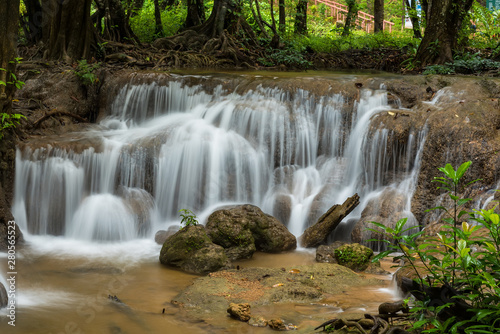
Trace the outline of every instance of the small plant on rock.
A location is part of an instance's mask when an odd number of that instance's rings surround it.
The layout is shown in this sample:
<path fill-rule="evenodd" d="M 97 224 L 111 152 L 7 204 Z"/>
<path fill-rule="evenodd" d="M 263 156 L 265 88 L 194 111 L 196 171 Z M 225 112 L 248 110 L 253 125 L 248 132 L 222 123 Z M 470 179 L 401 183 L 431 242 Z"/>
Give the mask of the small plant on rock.
<path fill-rule="evenodd" d="M 199 223 L 195 214 L 188 209 L 181 209 L 179 211 L 182 218 L 181 223 L 181 229 L 188 228 L 186 227 L 199 225 Z"/>

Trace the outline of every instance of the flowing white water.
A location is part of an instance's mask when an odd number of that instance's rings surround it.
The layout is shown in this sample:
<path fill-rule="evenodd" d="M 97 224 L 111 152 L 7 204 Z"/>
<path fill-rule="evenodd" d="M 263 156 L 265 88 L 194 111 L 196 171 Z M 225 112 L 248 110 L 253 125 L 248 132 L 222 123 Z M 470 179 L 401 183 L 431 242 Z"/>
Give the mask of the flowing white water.
<path fill-rule="evenodd" d="M 99 148 L 90 147 L 80 152 L 52 146 L 17 153 L 15 193 L 13 212 L 21 229 L 35 235 L 62 235 L 68 238 L 90 241 L 111 242 L 132 240 L 177 223 L 178 209 L 188 208 L 205 217 L 216 207 L 230 203 L 252 203 L 282 220 L 295 235 L 299 235 L 333 204 L 340 203 L 357 192 L 364 202 L 352 215 L 358 217 L 369 199 L 388 186 L 397 188 L 408 197 L 404 210 L 408 210 L 418 170 L 418 148 L 422 146 L 425 135 L 410 133 L 407 144 L 400 147 L 389 141 L 390 129 L 369 130 L 372 118 L 389 108 L 385 90 L 360 89 L 360 99 L 347 109 L 345 98 L 340 92 L 317 97 L 305 89 L 286 90 L 261 86 L 243 93 L 228 92 L 220 85 L 207 94 L 201 85 L 188 86 L 179 81 L 170 81 L 162 84 L 125 85 L 112 104 L 107 117 L 101 121 L 102 130 L 90 130 L 87 135 L 97 143 Z M 388 172 L 398 176 L 387 180 Z M 392 155 L 386 153 L 388 147 L 392 147 Z"/>

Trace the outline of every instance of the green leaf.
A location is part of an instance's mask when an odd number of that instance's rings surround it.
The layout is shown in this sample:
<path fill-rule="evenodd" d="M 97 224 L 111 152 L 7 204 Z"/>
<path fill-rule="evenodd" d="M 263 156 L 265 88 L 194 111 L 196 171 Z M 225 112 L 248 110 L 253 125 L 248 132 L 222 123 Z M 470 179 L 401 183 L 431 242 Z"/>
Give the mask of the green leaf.
<path fill-rule="evenodd" d="M 461 179 L 470 166 L 472 162 L 470 161 L 468 161 L 464 163 L 457 169 L 456 176 L 457 181 Z"/>
<path fill-rule="evenodd" d="M 395 229 L 395 233 L 397 234 L 401 233 L 402 228 L 404 227 L 407 222 L 407 218 L 401 218 L 396 224 Z"/>
<path fill-rule="evenodd" d="M 476 314 L 477 320 L 480 320 L 489 315 L 495 314 L 499 312 L 498 310 L 491 310 L 486 309 L 482 310 L 479 310 Z"/>
<path fill-rule="evenodd" d="M 459 206 L 463 205 L 468 202 L 472 200 L 473 199 L 467 198 L 463 199 L 461 199 L 457 201 L 457 205 Z"/>

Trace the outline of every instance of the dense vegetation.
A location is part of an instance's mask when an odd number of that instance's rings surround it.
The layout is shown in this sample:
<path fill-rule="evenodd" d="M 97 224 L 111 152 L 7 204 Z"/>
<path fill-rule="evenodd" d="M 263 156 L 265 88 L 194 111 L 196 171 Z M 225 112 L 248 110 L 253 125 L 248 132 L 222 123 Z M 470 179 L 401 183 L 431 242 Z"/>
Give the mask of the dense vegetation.
<path fill-rule="evenodd" d="M 491 11 L 485 8 L 486 1 L 469 0 L 422 1 L 422 10 L 417 12 L 416 0 L 406 0 L 403 8 L 401 1 L 389 0 L 337 0 L 351 10 L 364 12 L 377 16 L 376 4 L 382 2 L 383 18 L 393 24 L 390 33 L 386 25 L 384 33 L 373 34 L 373 22 L 368 30 L 356 13 L 352 18 L 345 11 L 343 17 L 337 17 L 331 8 L 321 2 L 313 1 L 304 4 L 304 0 L 278 1 L 228 0 L 120 0 L 89 0 L 78 3 L 73 0 L 73 7 L 86 6 L 79 15 L 89 15 L 81 23 L 95 32 L 84 34 L 63 26 L 67 20 L 52 14 L 60 10 L 62 14 L 67 8 L 55 2 L 45 10 L 40 0 L 25 0 L 20 2 L 20 42 L 28 46 L 41 44 L 38 56 L 70 61 L 75 61 L 81 58 L 103 60 L 118 48 L 110 42 L 131 43 L 143 48 L 145 43 L 152 43 L 166 37 L 168 43 L 152 44 L 159 50 L 192 51 L 237 59 L 231 64 L 270 67 L 281 65 L 293 69 L 305 69 L 313 67 L 311 54 L 336 54 L 352 50 L 371 51 L 385 49 L 396 50 L 402 54 L 400 70 L 413 70 L 436 64 L 444 66 L 429 69 L 427 73 L 457 73 L 480 72 L 494 68 L 500 55 L 500 49 L 497 37 L 500 32 L 498 21 L 500 11 Z M 433 20 L 432 8 L 445 8 L 452 8 L 446 20 L 452 22 L 448 27 L 440 27 Z M 456 60 L 472 58 L 489 59 L 485 64 L 474 63 L 472 67 L 463 70 L 452 64 Z M 48 13 L 46 20 L 52 19 L 56 24 L 39 24 L 39 12 Z M 66 45 L 44 36 L 66 34 Z M 415 29 L 403 29 L 405 12 L 410 17 Z M 455 31 L 451 42 L 440 32 L 447 29 Z M 207 37 L 193 39 L 185 33 L 190 30 Z M 214 65 L 214 61 L 200 61 L 191 65 Z M 142 53 L 142 61 L 159 60 Z M 220 38 L 220 43 L 207 42 L 214 38 Z M 179 65 L 183 63 L 182 59 L 173 63 Z M 78 43 L 70 40 L 79 37 Z M 186 66 L 190 66 L 189 60 L 184 62 Z M 74 44 L 81 44 L 79 49 Z"/>

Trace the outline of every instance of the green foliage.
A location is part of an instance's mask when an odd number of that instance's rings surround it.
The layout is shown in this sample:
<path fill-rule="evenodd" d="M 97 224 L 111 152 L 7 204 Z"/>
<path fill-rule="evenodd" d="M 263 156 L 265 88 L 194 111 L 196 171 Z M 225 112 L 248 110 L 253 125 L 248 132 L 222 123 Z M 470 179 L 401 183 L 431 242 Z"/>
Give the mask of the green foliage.
<path fill-rule="evenodd" d="M 0 85 L 6 86 L 9 85 L 13 85 L 18 89 L 20 89 L 26 84 L 22 81 L 18 80 L 17 76 L 12 72 L 8 73 L 8 78 L 10 75 L 10 77 L 7 82 L 0 80 Z M 16 57 L 13 61 L 9 61 L 9 63 L 13 64 L 17 64 L 21 63 L 22 58 L 18 57 Z M 4 68 L 0 68 L 0 72 L 1 71 L 10 72 L 5 69 Z"/>
<path fill-rule="evenodd" d="M 180 217 L 182 217 L 180 224 L 185 226 L 180 228 L 182 229 L 186 228 L 190 226 L 195 226 L 199 224 L 199 223 L 195 214 L 189 210 L 187 209 L 181 209 L 180 211 L 179 209 L 180 215 Z"/>
<path fill-rule="evenodd" d="M 447 286 L 456 291 L 456 296 L 444 305 L 439 305 L 427 298 L 416 302 L 416 306 L 412 310 L 416 317 L 413 328 L 424 333 L 495 333 L 500 331 L 500 259 L 497 255 L 500 251 L 500 217 L 493 209 L 468 211 L 463 208 L 471 199 L 458 196 L 466 187 L 477 180 L 464 184 L 464 177 L 471 164 L 470 160 L 455 169 L 449 164 L 439 170 L 445 176 L 435 177 L 433 181 L 440 184 L 439 189 L 446 190 L 448 196 L 453 202 L 453 208 L 437 207 L 429 210 L 439 210 L 445 212 L 444 229 L 434 238 L 419 239 L 423 232 L 419 232 L 406 236 L 402 235 L 407 219 L 399 220 L 394 230 L 379 223 L 372 223 L 388 237 L 397 240 L 395 245 L 390 244 L 390 249 L 377 255 L 373 260 L 377 260 L 386 256 L 398 249 L 418 275 L 417 283 L 422 287 L 434 287 Z M 446 317 L 438 316 L 457 303 L 469 307 L 467 316 L 454 315 Z M 428 274 L 424 279 L 416 268 L 424 269 Z M 463 220 L 475 221 L 476 225 Z"/>
<path fill-rule="evenodd" d="M 269 49 L 266 57 L 262 57 L 257 59 L 257 61 L 265 66 L 273 66 L 284 65 L 301 69 L 307 69 L 311 67 L 312 63 L 304 58 L 303 53 L 298 51 L 293 48 L 277 49 Z"/>
<path fill-rule="evenodd" d="M 443 65 L 435 65 L 427 66 L 422 74 L 470 74 L 493 70 L 498 70 L 500 67 L 500 62 L 485 58 L 480 57 L 478 53 L 472 55 L 467 53 L 462 55 L 459 54 L 456 58 L 454 62 L 450 63 L 446 63 Z"/>
<path fill-rule="evenodd" d="M 142 42 L 153 42 L 158 36 L 155 35 L 155 27 L 154 4 L 153 0 L 146 0 L 143 6 L 136 14 L 130 18 L 130 24 L 133 31 Z M 184 24 L 187 13 L 187 9 L 185 5 L 178 4 L 180 5 L 174 7 L 161 13 L 161 17 L 165 36 L 173 36 L 181 27 Z"/>
<path fill-rule="evenodd" d="M 101 66 L 100 65 L 99 63 L 91 64 L 87 64 L 87 60 L 83 59 L 79 61 L 75 71 L 74 72 L 80 80 L 85 86 L 89 86 L 95 84 L 99 81 L 97 76 L 95 75 L 94 71 Z"/>
<path fill-rule="evenodd" d="M 16 113 L 9 114 L 5 113 L 0 113 L 0 120 L 1 118 L 0 127 L 0 139 L 4 138 L 3 137 L 3 130 L 9 128 L 15 128 L 17 124 L 18 125 L 20 124 L 20 120 L 23 119 L 27 119 L 24 115 Z"/>

